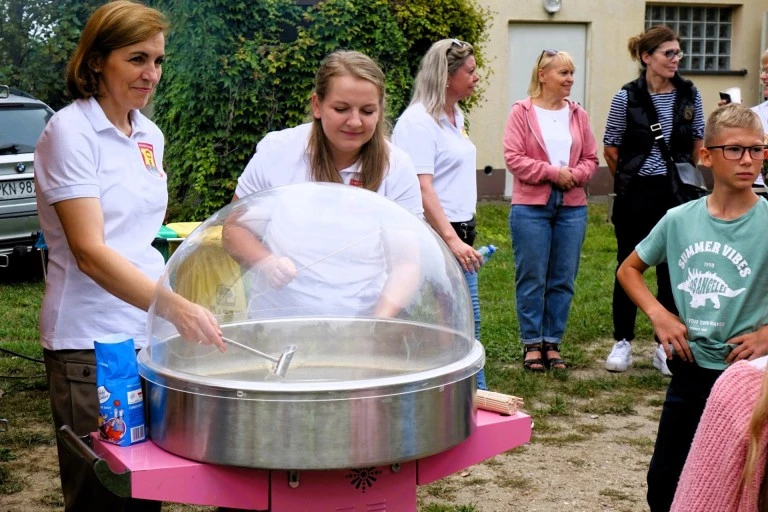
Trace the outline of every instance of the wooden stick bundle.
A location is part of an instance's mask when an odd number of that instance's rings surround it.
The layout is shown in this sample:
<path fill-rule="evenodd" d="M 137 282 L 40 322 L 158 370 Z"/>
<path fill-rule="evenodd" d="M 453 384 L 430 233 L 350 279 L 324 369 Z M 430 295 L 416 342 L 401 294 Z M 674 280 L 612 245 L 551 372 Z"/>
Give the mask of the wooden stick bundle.
<path fill-rule="evenodd" d="M 477 404 L 478 408 L 499 413 L 505 415 L 512 415 L 518 412 L 519 408 L 523 406 L 523 399 L 510 395 L 484 390 L 477 390 L 476 394 L 477 398 Z"/>

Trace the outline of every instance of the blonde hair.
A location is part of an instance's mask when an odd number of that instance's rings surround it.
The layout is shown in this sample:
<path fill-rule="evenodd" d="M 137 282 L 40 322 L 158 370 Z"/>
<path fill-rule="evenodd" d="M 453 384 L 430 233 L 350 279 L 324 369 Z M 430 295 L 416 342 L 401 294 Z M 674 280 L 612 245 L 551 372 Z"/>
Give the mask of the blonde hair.
<path fill-rule="evenodd" d="M 553 64 L 557 65 L 561 64 L 569 67 L 571 71 L 575 71 L 575 65 L 573 59 L 569 53 L 564 51 L 548 50 L 543 50 L 536 62 L 533 68 L 530 83 L 527 92 L 530 97 L 535 98 L 542 94 L 542 86 L 539 75 L 539 71 L 543 70 Z"/>
<path fill-rule="evenodd" d="M 332 80 L 337 77 L 347 76 L 368 81 L 375 85 L 379 94 L 379 117 L 372 138 L 361 147 L 358 159 L 360 163 L 360 172 L 364 188 L 373 191 L 378 189 L 389 166 L 389 149 L 387 141 L 388 127 L 385 114 L 385 77 L 383 71 L 370 57 L 355 51 L 335 51 L 324 58 L 316 74 L 314 92 L 320 102 L 324 100 L 329 90 Z M 311 134 L 308 143 L 311 177 L 313 181 L 322 182 L 342 183 L 342 179 L 333 162 L 330 144 L 323 130 L 321 120 L 316 118 L 312 122 Z"/>
<path fill-rule="evenodd" d="M 66 88 L 74 99 L 88 98 L 98 95 L 100 73 L 95 70 L 109 55 L 113 50 L 145 41 L 159 33 L 167 33 L 169 26 L 167 19 L 160 11 L 130 0 L 118 0 L 103 5 L 94 11 L 83 30 L 74 54 L 68 64 L 66 72 Z"/>
<path fill-rule="evenodd" d="M 657 25 L 648 28 L 643 32 L 628 39 L 628 50 L 632 58 L 640 63 L 644 70 L 646 66 L 642 59 L 642 53 L 652 54 L 658 46 L 666 42 L 675 41 L 680 42 L 680 38 L 672 29 L 665 25 Z"/>
<path fill-rule="evenodd" d="M 747 432 L 748 436 L 748 444 L 746 460 L 738 487 L 740 493 L 744 488 L 751 480 L 755 473 L 760 458 L 761 452 L 765 447 L 760 445 L 763 430 L 768 424 L 768 371 L 766 371 L 762 383 L 760 395 L 752 413 Z M 763 490 L 761 487 L 761 496 Z"/>
<path fill-rule="evenodd" d="M 705 124 L 704 137 L 704 145 L 709 146 L 715 142 L 722 129 L 727 128 L 739 128 L 748 130 L 763 134 L 762 122 L 757 114 L 747 107 L 741 104 L 735 103 L 731 103 L 722 106 L 713 111 L 709 116 Z"/>
<path fill-rule="evenodd" d="M 464 63 L 469 57 L 474 55 L 474 50 L 471 44 L 455 39 L 443 39 L 432 44 L 421 61 L 415 81 L 411 104 L 422 103 L 429 114 L 438 122 L 443 111 L 446 101 L 445 94 L 449 77 L 462 67 Z"/>

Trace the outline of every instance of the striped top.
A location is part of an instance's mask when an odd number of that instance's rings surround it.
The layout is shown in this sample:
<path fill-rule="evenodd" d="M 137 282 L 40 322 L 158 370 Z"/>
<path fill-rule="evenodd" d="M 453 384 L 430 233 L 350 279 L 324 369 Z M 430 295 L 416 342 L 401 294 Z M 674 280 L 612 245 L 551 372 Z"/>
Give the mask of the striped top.
<path fill-rule="evenodd" d="M 604 145 L 618 147 L 622 145 L 623 136 L 626 129 L 627 90 L 622 89 L 613 97 L 608 117 L 603 141 Z M 661 124 L 664 140 L 669 144 L 672 128 L 673 112 L 677 94 L 677 90 L 665 93 L 651 94 L 651 98 Z M 644 161 L 638 172 L 639 176 L 663 175 L 667 173 L 666 165 L 660 151 L 658 144 L 654 144 L 649 155 Z M 702 100 L 698 89 L 695 96 L 693 127 L 694 140 L 703 139 L 704 127 L 704 120 Z"/>

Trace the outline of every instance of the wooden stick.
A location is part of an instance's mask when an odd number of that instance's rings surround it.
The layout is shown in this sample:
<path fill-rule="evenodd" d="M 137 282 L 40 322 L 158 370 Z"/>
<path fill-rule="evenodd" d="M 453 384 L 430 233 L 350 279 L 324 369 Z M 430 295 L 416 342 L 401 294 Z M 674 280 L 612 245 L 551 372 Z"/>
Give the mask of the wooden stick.
<path fill-rule="evenodd" d="M 518 412 L 519 408 L 523 406 L 523 399 L 510 395 L 484 390 L 477 390 L 477 404 L 478 408 L 499 413 L 503 415 L 512 415 Z"/>

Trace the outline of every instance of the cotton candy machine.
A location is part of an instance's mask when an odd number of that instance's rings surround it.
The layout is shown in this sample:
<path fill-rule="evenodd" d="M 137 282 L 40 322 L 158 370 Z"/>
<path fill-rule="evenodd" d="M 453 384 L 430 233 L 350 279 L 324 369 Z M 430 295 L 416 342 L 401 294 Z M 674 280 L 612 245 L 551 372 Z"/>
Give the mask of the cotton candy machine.
<path fill-rule="evenodd" d="M 377 194 L 349 186 L 330 184 L 304 184 L 272 189 L 245 198 L 218 211 L 187 238 L 170 258 L 149 315 L 149 345 L 139 353 L 139 371 L 147 387 L 149 437 L 157 446 L 185 458 L 222 465 L 291 470 L 351 468 L 406 462 L 442 452 L 462 442 L 471 434 L 477 421 L 474 400 L 477 373 L 485 363 L 482 346 L 474 339 L 471 301 L 460 267 L 438 236 L 422 220 Z M 214 312 L 226 338 L 232 341 L 223 353 L 191 334 L 185 339 L 164 317 L 170 289 Z"/>

